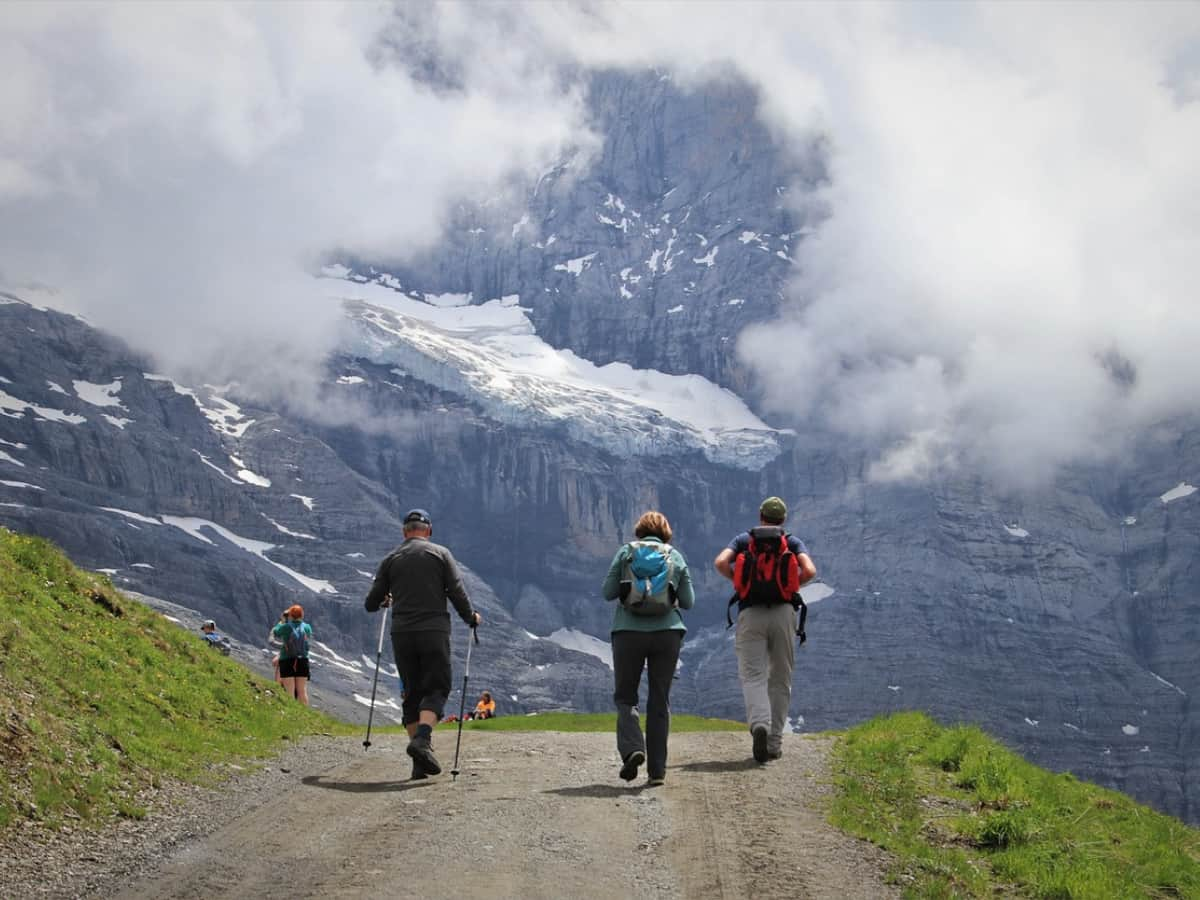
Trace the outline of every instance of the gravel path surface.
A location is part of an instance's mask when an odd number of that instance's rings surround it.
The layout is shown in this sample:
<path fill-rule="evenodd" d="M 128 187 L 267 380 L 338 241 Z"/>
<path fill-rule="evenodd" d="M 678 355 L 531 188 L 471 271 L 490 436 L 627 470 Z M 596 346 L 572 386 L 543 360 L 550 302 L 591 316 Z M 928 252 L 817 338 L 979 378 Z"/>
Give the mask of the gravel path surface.
<path fill-rule="evenodd" d="M 410 782 L 404 737 L 383 736 L 366 752 L 355 738 L 313 738 L 291 748 L 260 772 L 240 774 L 219 790 L 174 786 L 165 790 L 147 821 L 120 823 L 101 834 L 67 832 L 46 843 L 27 830 L 0 843 L 0 883 L 5 897 L 258 898 L 406 896 L 472 898 L 804 898 L 875 898 L 900 896 L 882 880 L 887 857 L 875 847 L 830 828 L 823 816 L 829 796 L 828 739 L 788 736 L 783 759 L 759 767 L 749 757 L 749 736 L 732 733 L 674 735 L 666 786 L 621 782 L 612 735 L 595 734 L 466 732 L 458 775 Z M 453 758 L 453 731 L 444 728 L 437 736 L 437 750 L 447 773 Z M 429 874 L 420 885 L 402 880 L 413 871 Z"/>

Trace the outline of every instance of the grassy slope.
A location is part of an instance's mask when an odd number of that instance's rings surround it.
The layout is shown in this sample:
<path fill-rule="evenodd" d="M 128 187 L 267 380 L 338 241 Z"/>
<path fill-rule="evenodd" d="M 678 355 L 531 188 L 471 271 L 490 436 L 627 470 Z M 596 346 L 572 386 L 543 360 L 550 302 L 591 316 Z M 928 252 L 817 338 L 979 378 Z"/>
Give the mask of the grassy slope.
<path fill-rule="evenodd" d="M 141 816 L 138 792 L 166 777 L 215 782 L 229 761 L 270 754 L 283 739 L 320 731 L 349 733 L 354 730 L 280 696 L 274 686 L 206 646 L 158 614 L 121 595 L 102 577 L 77 570 L 50 543 L 0 530 L 0 830 L 25 815 L 55 827 L 66 818 L 100 822 L 114 815 Z M 1200 832 L 1115 793 L 1028 764 L 973 727 L 943 728 L 922 714 L 904 713 L 865 723 L 845 734 L 835 753 L 838 793 L 831 816 L 835 824 L 892 850 L 910 897 L 960 897 L 1012 893 L 1053 898 L 1200 897 Z M 612 731 L 613 714 L 546 713 L 464 724 L 478 730 Z M 742 723 L 674 715 L 672 731 L 742 730 Z"/>
<path fill-rule="evenodd" d="M 67 818 L 98 822 L 112 815 L 141 816 L 138 791 L 168 775 L 198 782 L 215 779 L 219 763 L 271 753 L 282 739 L 320 731 L 343 731 L 345 727 L 280 695 L 272 682 L 262 680 L 149 609 L 119 594 L 104 577 L 78 570 L 50 543 L 0 529 L 0 831 L 18 817 L 28 816 L 54 827 Z"/>
<path fill-rule="evenodd" d="M 981 897 L 1016 888 L 1022 895 L 1049 898 L 1200 898 L 1200 832 L 1118 793 L 1031 765 L 973 726 L 942 727 L 921 713 L 903 713 L 867 722 L 848 732 L 836 751 L 839 791 L 832 816 L 835 824 L 892 850 L 900 859 L 898 875 L 907 883 L 909 897 Z"/>

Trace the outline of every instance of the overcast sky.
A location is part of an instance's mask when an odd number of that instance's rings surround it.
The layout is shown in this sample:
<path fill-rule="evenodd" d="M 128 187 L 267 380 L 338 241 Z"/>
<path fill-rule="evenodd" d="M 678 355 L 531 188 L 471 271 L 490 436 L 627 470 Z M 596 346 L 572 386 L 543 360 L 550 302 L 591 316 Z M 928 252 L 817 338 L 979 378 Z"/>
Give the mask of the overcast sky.
<path fill-rule="evenodd" d="M 557 77 L 563 66 L 659 66 L 698 86 L 728 63 L 762 89 L 764 115 L 780 141 L 807 148 L 815 132 L 829 136 L 832 184 L 819 201 L 831 215 L 803 246 L 784 319 L 743 334 L 741 344 L 776 410 L 811 417 L 883 447 L 875 477 L 910 477 L 957 464 L 1030 483 L 1065 462 L 1115 453 L 1124 434 L 1195 408 L 1200 372 L 1200 7 L 1196 4 L 629 4 L 213 4 L 0 4 L 0 285 L 19 290 L 32 283 L 53 285 L 60 300 L 175 366 L 282 383 L 302 377 L 328 349 L 337 312 L 312 291 L 307 274 L 325 251 L 344 249 L 376 259 L 401 258 L 431 246 L 456 199 L 489 197 L 512 178 L 540 173 L 569 148 L 593 145 L 580 95 Z M 800 349 L 775 360 L 753 349 L 769 334 Z"/>

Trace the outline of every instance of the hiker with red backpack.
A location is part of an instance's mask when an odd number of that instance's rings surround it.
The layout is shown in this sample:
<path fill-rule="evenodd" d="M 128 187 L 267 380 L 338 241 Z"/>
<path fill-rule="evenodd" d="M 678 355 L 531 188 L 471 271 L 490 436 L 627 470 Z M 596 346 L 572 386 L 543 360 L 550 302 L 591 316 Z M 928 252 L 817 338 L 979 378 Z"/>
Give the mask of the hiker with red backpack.
<path fill-rule="evenodd" d="M 640 517 L 634 528 L 635 540 L 622 546 L 615 555 L 601 590 L 606 601 L 620 600 L 615 610 L 611 634 L 617 717 L 616 730 L 617 746 L 622 762 L 620 777 L 627 782 L 635 779 L 642 764 L 647 763 L 648 787 L 664 784 L 670 723 L 669 695 L 686 629 L 679 610 L 693 608 L 694 592 L 685 558 L 669 544 L 673 532 L 664 514 L 650 510 Z M 637 710 L 639 685 L 644 668 L 648 672 L 647 723 L 644 737 Z"/>
<path fill-rule="evenodd" d="M 269 639 L 283 644 L 279 654 L 279 681 L 285 691 L 305 705 L 309 705 L 307 686 L 310 677 L 309 644 L 312 634 L 312 627 L 303 620 L 304 610 L 299 604 L 294 604 L 283 613 L 280 620 L 272 629 Z"/>
<path fill-rule="evenodd" d="M 793 634 L 804 643 L 804 607 L 798 588 L 816 576 L 816 569 L 802 541 L 782 529 L 787 516 L 787 505 L 778 497 L 769 497 L 759 506 L 760 526 L 738 535 L 714 560 L 716 571 L 733 582 L 736 594 L 729 602 L 738 606 L 735 646 L 754 758 L 760 764 L 782 756 L 782 736 L 790 705 L 794 659 Z"/>

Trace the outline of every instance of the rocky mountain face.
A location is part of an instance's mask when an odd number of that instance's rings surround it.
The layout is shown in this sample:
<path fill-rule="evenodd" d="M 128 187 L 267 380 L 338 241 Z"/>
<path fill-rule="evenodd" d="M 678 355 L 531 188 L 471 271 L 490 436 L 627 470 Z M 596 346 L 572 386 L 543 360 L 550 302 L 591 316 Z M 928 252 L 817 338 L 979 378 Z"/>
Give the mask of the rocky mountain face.
<path fill-rule="evenodd" d="M 517 294 L 541 337 L 553 346 L 567 348 L 600 365 L 615 361 L 675 374 L 694 373 L 736 390 L 748 389 L 746 374 L 734 357 L 733 341 L 745 325 L 774 315 L 785 282 L 796 265 L 794 252 L 815 223 L 796 214 L 789 195 L 809 190 L 826 178 L 819 146 L 800 158 L 781 150 L 757 115 L 758 97 L 742 83 L 723 79 L 695 92 L 681 89 L 667 76 L 653 71 L 639 74 L 601 73 L 591 78 L 589 98 L 595 129 L 604 139 L 594 157 L 582 154 L 543 174 L 516 211 L 510 202 L 463 207 L 439 252 L 411 266 L 389 272 L 404 289 L 427 294 L 468 293 L 475 302 Z M 364 274 L 373 274 L 368 260 L 353 266 Z"/>
<path fill-rule="evenodd" d="M 219 630 L 259 650 L 263 672 L 269 669 L 268 629 L 289 604 L 302 602 L 315 629 L 316 690 L 335 688 L 346 699 L 365 705 L 374 669 L 379 621 L 361 607 L 378 562 L 400 538 L 400 500 L 347 465 L 306 424 L 279 413 L 238 405 L 208 386 L 184 387 L 152 373 L 148 363 L 118 340 L 96 331 L 78 318 L 35 308 L 9 295 L 0 306 L 0 525 L 53 539 L 79 564 L 109 574 L 116 586 L 145 596 L 167 613 L 181 606 L 217 619 Z M 476 656 L 477 675 L 484 684 L 503 684 L 508 711 L 601 707 L 605 701 L 608 668 L 598 659 L 537 638 L 520 626 L 465 559 L 467 588 L 489 623 L 485 641 L 505 651 Z M 382 684 L 381 701 L 393 712 L 398 699 L 393 672 Z M 334 381 L 332 403 L 344 386 Z M 455 654 L 466 652 L 460 639 Z"/>
<path fill-rule="evenodd" d="M 530 186 L 520 211 L 469 208 L 439 251 L 401 271 L 347 259 L 337 284 L 376 290 L 347 302 L 344 349 L 328 361 L 325 402 L 364 411 L 351 425 L 316 420 L 310 409 L 257 402 L 232 388 L 173 384 L 133 350 L 75 318 L 8 298 L 0 307 L 0 524 L 53 538 L 82 565 L 110 571 L 115 584 L 208 615 L 266 660 L 264 634 L 286 604 L 303 602 L 319 638 L 316 680 L 364 713 L 380 623 L 360 607 L 376 564 L 399 538 L 399 517 L 409 505 L 432 510 L 436 535 L 467 568 L 469 589 L 486 618 L 470 681 L 497 694 L 503 713 L 610 708 L 611 674 L 602 657 L 611 613 L 597 593 L 613 553 L 643 510 L 658 507 L 672 520 L 699 593 L 672 698 L 675 710 L 740 719 L 743 708 L 725 610 L 728 588 L 710 562 L 735 533 L 753 524 L 761 497 L 779 493 L 793 510 L 789 527 L 807 542 L 823 582 L 810 588 L 809 643 L 799 650 L 792 720 L 803 730 L 843 727 L 882 712 L 918 707 L 945 721 L 976 721 L 1034 761 L 1127 791 L 1190 822 L 1200 821 L 1200 715 L 1189 700 L 1200 688 L 1200 556 L 1200 426 L 1174 422 L 1142 437 L 1118 467 L 1071 469 L 1043 492 L 1014 494 L 969 475 L 907 487 L 868 481 L 869 450 L 807 424 L 785 432 L 764 421 L 724 432 L 638 406 L 636 397 L 509 372 L 502 337 L 415 315 L 407 304 L 469 313 L 491 301 L 519 304 L 538 339 L 585 361 L 700 377 L 754 399 L 731 345 L 742 326 L 774 315 L 785 280 L 802 258 L 806 228 L 784 196 L 823 179 L 819 151 L 802 160 L 780 152 L 756 116 L 754 94 L 734 81 L 686 92 L 658 73 L 605 74 L 592 82 L 591 100 L 602 145 L 593 160 L 569 160 Z"/>

